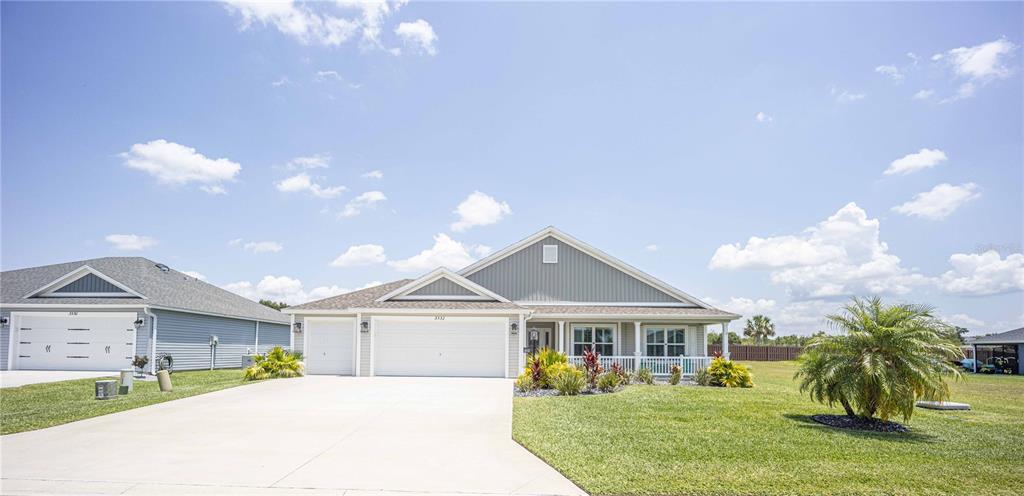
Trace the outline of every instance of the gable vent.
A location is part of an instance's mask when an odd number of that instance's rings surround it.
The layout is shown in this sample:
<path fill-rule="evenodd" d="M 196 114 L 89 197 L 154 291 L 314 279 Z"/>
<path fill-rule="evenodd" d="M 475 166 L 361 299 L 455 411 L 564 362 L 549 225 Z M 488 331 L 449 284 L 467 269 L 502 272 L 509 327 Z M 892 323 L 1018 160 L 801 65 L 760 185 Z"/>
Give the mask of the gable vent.
<path fill-rule="evenodd" d="M 548 264 L 553 264 L 558 263 L 558 245 L 543 245 L 543 252 L 542 259 L 543 263 Z"/>

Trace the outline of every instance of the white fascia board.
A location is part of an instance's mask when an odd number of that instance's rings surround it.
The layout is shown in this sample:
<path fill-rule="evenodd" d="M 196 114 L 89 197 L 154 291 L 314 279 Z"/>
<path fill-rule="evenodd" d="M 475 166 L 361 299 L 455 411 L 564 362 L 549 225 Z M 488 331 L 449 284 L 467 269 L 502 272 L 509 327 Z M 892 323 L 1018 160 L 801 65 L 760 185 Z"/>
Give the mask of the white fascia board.
<path fill-rule="evenodd" d="M 148 307 L 155 310 L 167 311 L 193 314 L 204 315 L 256 322 L 260 322 L 273 324 L 288 325 L 288 322 L 282 322 L 260 318 L 248 317 L 210 312 L 184 309 L 172 307 L 149 305 Z"/>
<path fill-rule="evenodd" d="M 515 301 L 514 303 L 524 306 L 598 306 L 621 307 L 654 307 L 677 308 L 701 308 L 695 305 L 679 302 L 675 303 L 667 302 L 574 302 L 552 301 Z"/>
<path fill-rule="evenodd" d="M 409 308 L 347 308 L 332 310 L 304 310 L 298 309 L 290 313 L 296 315 L 340 315 L 371 314 L 375 316 L 420 314 L 425 315 L 461 315 L 465 314 L 474 315 L 528 315 L 532 312 L 527 309 L 451 309 Z"/>
<path fill-rule="evenodd" d="M 62 276 L 38 289 L 28 294 L 22 298 L 30 298 L 44 293 L 48 293 L 84 276 L 90 273 L 106 281 L 130 294 L 139 298 L 146 299 L 144 295 L 133 290 L 129 287 L 104 274 L 88 265 L 83 265 Z"/>
<path fill-rule="evenodd" d="M 699 323 L 703 322 L 714 323 L 730 322 L 741 317 L 738 316 L 683 316 L 676 314 L 557 314 L 535 313 L 529 318 L 532 320 L 572 320 L 576 321 L 583 320 L 604 320 L 629 321 L 675 320 Z"/>
<path fill-rule="evenodd" d="M 534 243 L 548 236 L 553 237 L 646 283 L 666 293 L 683 301 L 689 301 L 700 307 L 709 309 L 714 308 L 702 301 L 604 252 L 553 227 L 548 227 L 459 271 L 459 275 L 466 277 L 509 256 Z"/>
<path fill-rule="evenodd" d="M 0 304 L 0 308 L 7 309 L 17 309 L 40 310 L 60 308 L 63 309 L 144 309 L 148 305 L 140 304 L 93 304 L 71 303 L 42 303 L 38 304 L 20 303 L 15 303 L 11 304 Z"/>
<path fill-rule="evenodd" d="M 378 298 L 374 301 L 382 302 L 406 295 L 430 284 L 442 278 L 446 278 L 458 285 L 481 296 L 489 298 L 499 302 L 507 303 L 509 300 L 446 268 L 441 267 L 429 273 Z"/>

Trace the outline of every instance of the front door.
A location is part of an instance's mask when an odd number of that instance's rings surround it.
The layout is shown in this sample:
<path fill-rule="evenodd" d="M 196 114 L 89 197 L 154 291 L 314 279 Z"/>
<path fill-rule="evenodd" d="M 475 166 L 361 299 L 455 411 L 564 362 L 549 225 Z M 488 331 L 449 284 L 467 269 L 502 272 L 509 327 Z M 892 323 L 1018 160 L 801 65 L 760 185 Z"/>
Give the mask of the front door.
<path fill-rule="evenodd" d="M 537 349 L 550 348 L 554 349 L 556 346 L 552 329 L 548 328 L 529 328 L 529 337 L 536 331 L 538 339 Z"/>

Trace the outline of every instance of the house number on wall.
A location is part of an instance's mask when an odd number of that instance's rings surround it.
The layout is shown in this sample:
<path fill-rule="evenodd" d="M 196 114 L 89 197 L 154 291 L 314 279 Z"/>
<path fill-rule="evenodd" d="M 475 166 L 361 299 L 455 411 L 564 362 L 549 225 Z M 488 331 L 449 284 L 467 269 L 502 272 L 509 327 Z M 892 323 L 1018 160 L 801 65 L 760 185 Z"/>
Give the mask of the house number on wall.
<path fill-rule="evenodd" d="M 445 316 L 437 315 L 433 317 L 435 318 L 433 319 L 438 320 L 445 320 Z"/>
<path fill-rule="evenodd" d="M 78 312 L 68 312 L 68 316 L 77 316 L 78 314 Z"/>

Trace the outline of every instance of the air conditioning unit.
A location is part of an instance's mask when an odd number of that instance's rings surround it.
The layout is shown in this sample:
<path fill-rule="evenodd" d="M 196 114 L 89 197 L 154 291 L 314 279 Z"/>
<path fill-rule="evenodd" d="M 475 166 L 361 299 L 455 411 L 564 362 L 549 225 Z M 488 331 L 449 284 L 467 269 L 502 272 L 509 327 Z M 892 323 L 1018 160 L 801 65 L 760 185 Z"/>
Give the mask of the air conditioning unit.
<path fill-rule="evenodd" d="M 118 391 L 118 384 L 116 380 L 103 380 L 95 382 L 95 398 L 98 400 L 103 400 L 116 398 Z"/>
<path fill-rule="evenodd" d="M 255 355 L 247 354 L 242 356 L 242 362 L 241 367 L 243 370 L 255 364 Z"/>

